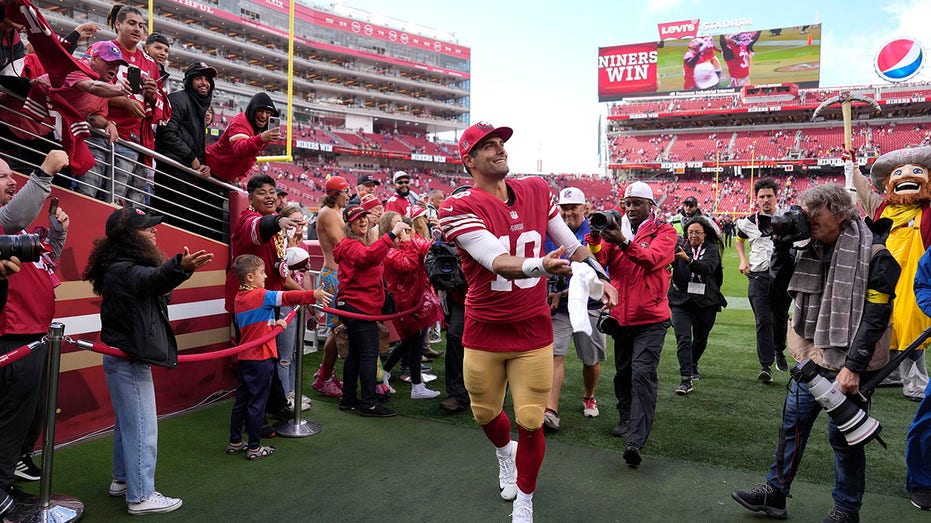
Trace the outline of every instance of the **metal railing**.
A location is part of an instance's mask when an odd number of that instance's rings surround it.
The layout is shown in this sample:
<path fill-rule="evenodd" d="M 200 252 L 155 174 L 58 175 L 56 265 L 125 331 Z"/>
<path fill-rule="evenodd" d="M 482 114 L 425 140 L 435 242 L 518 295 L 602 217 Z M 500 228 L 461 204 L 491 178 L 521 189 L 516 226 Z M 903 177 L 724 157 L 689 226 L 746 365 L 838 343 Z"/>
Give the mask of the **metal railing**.
<path fill-rule="evenodd" d="M 135 143 L 120 139 L 113 145 L 101 130 L 91 129 L 101 140 L 85 140 L 88 146 L 97 158 L 105 158 L 105 165 L 98 165 L 93 171 L 107 179 L 101 191 L 83 175 L 75 177 L 62 177 L 55 184 L 87 195 L 96 193 L 97 199 L 112 204 L 138 206 L 166 216 L 166 221 L 179 227 L 226 243 L 229 239 L 229 192 L 244 192 L 240 188 L 212 177 L 204 179 L 199 172 L 166 156 Z M 38 168 L 47 151 L 62 148 L 58 141 L 49 138 L 49 134 L 42 136 L 9 122 L 1 122 L 8 128 L 32 137 L 32 140 L 17 140 L 0 132 L 0 154 L 16 169 L 27 171 Z M 15 109 L 7 102 L 0 100 L 0 107 L 35 122 L 31 115 Z M 139 154 L 139 159 L 120 153 L 117 145 Z M 153 168 L 146 167 L 142 155 L 153 157 Z M 53 126 L 38 122 L 51 133 L 60 134 Z M 19 98 L 16 94 L 0 86 L 0 90 L 9 97 Z M 20 154 L 10 154 L 3 150 L 15 150 Z"/>

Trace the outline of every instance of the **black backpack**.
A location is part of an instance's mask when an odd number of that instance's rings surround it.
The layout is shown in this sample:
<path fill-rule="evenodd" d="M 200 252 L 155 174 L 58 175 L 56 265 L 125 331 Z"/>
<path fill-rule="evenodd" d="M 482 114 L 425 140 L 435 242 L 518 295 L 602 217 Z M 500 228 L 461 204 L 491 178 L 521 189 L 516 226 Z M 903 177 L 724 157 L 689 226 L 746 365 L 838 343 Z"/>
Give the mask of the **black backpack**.
<path fill-rule="evenodd" d="M 429 248 L 424 261 L 426 273 L 437 291 L 448 291 L 465 286 L 466 281 L 460 266 L 457 248 L 452 244 L 439 241 L 435 241 Z"/>

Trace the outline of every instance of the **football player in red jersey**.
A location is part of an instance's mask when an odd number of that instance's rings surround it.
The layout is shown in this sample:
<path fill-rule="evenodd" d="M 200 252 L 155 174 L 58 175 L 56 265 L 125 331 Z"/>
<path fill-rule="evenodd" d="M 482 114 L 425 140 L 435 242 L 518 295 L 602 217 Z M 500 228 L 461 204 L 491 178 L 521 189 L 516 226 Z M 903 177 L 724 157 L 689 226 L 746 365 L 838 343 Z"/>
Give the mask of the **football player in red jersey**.
<path fill-rule="evenodd" d="M 720 44 L 730 78 L 729 86 L 743 86 L 750 85 L 750 68 L 754 52 L 753 46 L 760 37 L 761 31 L 745 32 L 720 36 Z"/>
<path fill-rule="evenodd" d="M 473 415 L 497 450 L 501 498 L 515 500 L 512 521 L 532 521 L 532 497 L 545 450 L 542 421 L 552 382 L 553 331 L 547 299 L 546 274 L 571 275 L 570 260 L 587 263 L 604 282 L 603 301 L 608 308 L 617 303 L 617 292 L 607 281 L 604 271 L 589 255 L 560 216 L 547 183 L 537 177 L 505 180 L 509 170 L 504 144 L 513 134 L 512 129 L 480 122 L 467 129 L 458 143 L 463 164 L 474 180 L 474 187 L 446 199 L 439 209 L 440 224 L 447 240 L 458 244 L 463 269 L 468 283 L 463 341 L 464 351 L 464 379 L 470 398 Z M 511 441 L 511 421 L 502 409 L 508 385 L 511 391 L 519 434 L 518 442 Z M 547 234 L 561 247 L 543 257 L 542 249 Z"/>

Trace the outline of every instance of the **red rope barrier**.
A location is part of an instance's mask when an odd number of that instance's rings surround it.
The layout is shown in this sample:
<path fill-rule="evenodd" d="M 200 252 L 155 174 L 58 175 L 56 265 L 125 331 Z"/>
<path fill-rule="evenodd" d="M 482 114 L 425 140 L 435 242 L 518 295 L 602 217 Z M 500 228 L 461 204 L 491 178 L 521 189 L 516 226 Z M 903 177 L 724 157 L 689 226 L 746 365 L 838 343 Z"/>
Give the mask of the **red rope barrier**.
<path fill-rule="evenodd" d="M 421 308 L 421 304 L 418 305 L 408 310 L 388 315 L 373 316 L 369 315 L 345 311 L 328 307 L 320 307 L 320 310 L 329 314 L 356 319 L 372 321 L 385 321 L 395 319 L 413 314 Z"/>
<path fill-rule="evenodd" d="M 276 337 L 284 330 L 281 326 L 276 326 L 266 335 L 248 343 L 217 351 L 204 353 L 192 354 L 181 354 L 177 357 L 179 363 L 203 361 L 231 356 L 261 345 Z M 106 355 L 127 359 L 130 357 L 121 350 L 99 342 L 82 342 L 88 345 L 78 345 L 79 347 Z M 296 315 L 296 311 L 292 310 L 284 319 L 287 323 L 291 323 L 294 319 Z"/>
<path fill-rule="evenodd" d="M 36 348 L 45 342 L 37 341 L 17 348 L 0 356 L 0 368 L 13 363 L 31 354 Z"/>

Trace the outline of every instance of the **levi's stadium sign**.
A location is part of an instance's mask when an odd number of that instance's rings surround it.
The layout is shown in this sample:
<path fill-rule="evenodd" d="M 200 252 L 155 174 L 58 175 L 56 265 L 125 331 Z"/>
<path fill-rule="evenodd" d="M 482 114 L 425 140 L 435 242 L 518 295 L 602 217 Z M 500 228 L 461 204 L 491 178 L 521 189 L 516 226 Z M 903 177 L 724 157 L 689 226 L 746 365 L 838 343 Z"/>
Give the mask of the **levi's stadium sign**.
<path fill-rule="evenodd" d="M 668 39 L 678 39 L 688 37 L 693 37 L 697 36 L 700 20 L 698 19 L 684 21 L 664 23 L 658 24 L 658 28 L 661 42 Z"/>

